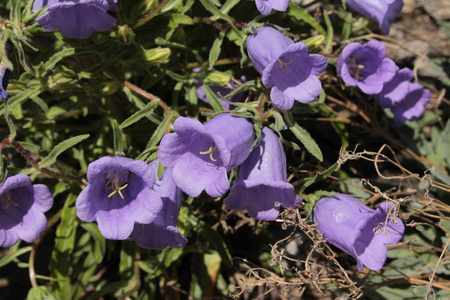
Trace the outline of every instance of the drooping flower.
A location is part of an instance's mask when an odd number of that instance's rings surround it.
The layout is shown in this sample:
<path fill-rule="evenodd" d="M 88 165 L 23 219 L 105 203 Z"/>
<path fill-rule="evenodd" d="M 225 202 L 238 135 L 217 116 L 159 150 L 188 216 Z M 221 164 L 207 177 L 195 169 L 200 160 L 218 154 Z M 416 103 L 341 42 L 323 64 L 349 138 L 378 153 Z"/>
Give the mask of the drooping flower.
<path fill-rule="evenodd" d="M 343 194 L 336 194 L 332 197 L 324 197 L 317 204 L 314 210 L 314 221 L 317 225 L 318 229 L 322 234 L 330 243 L 354 257 L 357 261 L 357 268 L 362 271 L 363 265 L 372 270 L 380 270 L 384 264 L 387 257 L 388 250 L 385 245 L 395 244 L 402 238 L 405 228 L 403 223 L 398 217 L 392 218 L 393 202 L 382 203 L 376 210 L 374 210 L 366 206 L 353 197 Z"/>
<path fill-rule="evenodd" d="M 116 19 L 112 16 L 108 14 L 108 11 L 114 11 L 116 8 L 112 0 L 35 0 L 32 11 L 37 12 L 49 4 L 48 10 L 42 15 L 35 19 L 45 30 L 52 31 L 59 30 L 62 35 L 69 38 L 84 39 L 92 35 L 93 31 L 104 31 L 108 30 L 116 23 Z"/>
<path fill-rule="evenodd" d="M 20 239 L 29 242 L 35 241 L 45 229 L 47 225 L 47 220 L 44 214 L 53 206 L 53 198 L 47 186 L 40 184 L 33 185 L 29 177 L 24 174 L 19 174 L 7 178 L 0 188 L 0 247 L 11 247 Z"/>
<path fill-rule="evenodd" d="M 314 100 L 321 92 L 322 87 L 320 81 L 317 76 L 323 72 L 327 66 L 327 61 L 324 56 L 316 54 L 309 54 L 307 45 L 300 42 L 296 43 L 278 31 L 270 27 L 260 27 L 255 35 L 248 36 L 247 42 L 248 54 L 256 69 L 262 76 L 263 83 L 267 88 L 272 87 L 270 95 L 272 103 L 278 108 L 282 110 L 287 110 L 293 107 L 294 100 L 304 103 L 308 103 Z"/>
<path fill-rule="evenodd" d="M 363 15 L 377 22 L 384 35 L 387 35 L 390 30 L 390 22 L 394 20 L 401 11 L 403 7 L 403 0 L 346 0 L 346 4 L 354 10 Z"/>
<path fill-rule="evenodd" d="M 255 0 L 256 5 L 259 12 L 263 15 L 268 15 L 271 13 L 272 9 L 279 11 L 286 11 L 288 7 L 289 3 L 289 0 Z"/>
<path fill-rule="evenodd" d="M 238 211 L 247 209 L 249 215 L 253 218 L 261 220 L 270 221 L 274 220 L 279 216 L 280 206 L 286 208 L 299 206 L 302 200 L 294 191 L 294 187 L 287 182 L 286 163 L 286 159 L 283 147 L 278 137 L 269 128 L 264 127 L 262 131 L 260 144 L 253 150 L 248 158 L 242 165 L 240 171 L 239 179 L 231 188 L 230 195 L 224 200 L 224 204 L 230 209 Z"/>
<path fill-rule="evenodd" d="M 1 83 L 0 88 L 0 99 L 3 99 L 9 96 L 9 95 L 6 91 L 7 87 L 9 82 L 10 70 L 7 68 L 2 64 L 0 64 L 0 79 Z"/>
<path fill-rule="evenodd" d="M 409 91 L 410 85 L 411 85 L 410 80 L 414 78 L 413 71 L 408 68 L 404 68 L 399 70 L 391 80 L 384 84 L 382 91 L 374 97 L 378 99 L 382 108 L 386 108 L 391 107 L 397 104 L 405 98 Z"/>
<path fill-rule="evenodd" d="M 161 198 L 163 205 L 161 210 L 154 221 L 149 224 L 143 224 L 135 223 L 133 231 L 128 239 L 135 240 L 138 245 L 144 248 L 159 250 L 165 249 L 166 247 L 177 248 L 184 246 L 187 242 L 187 240 L 176 227 L 179 212 L 182 200 L 182 194 L 180 190 L 173 181 L 172 176 L 172 169 L 166 168 L 161 179 L 157 178 L 153 188 L 154 190 Z M 155 160 L 149 165 L 156 177 L 159 161 Z"/>
<path fill-rule="evenodd" d="M 409 83 L 409 90 L 406 96 L 399 102 L 395 105 L 390 108 L 394 115 L 394 123 L 398 126 L 403 125 L 406 121 L 410 121 L 414 120 L 418 118 L 424 113 L 426 104 L 430 101 L 431 95 L 431 90 L 423 88 L 422 84 L 416 83 Z"/>
<path fill-rule="evenodd" d="M 237 82 L 229 81 L 226 86 L 216 85 L 208 85 L 211 90 L 215 93 L 219 100 L 239 87 L 240 86 Z M 194 84 L 196 88 L 196 91 L 198 99 L 209 104 L 210 102 L 207 96 L 206 96 L 203 84 L 199 77 L 194 77 Z M 242 102 L 243 93 L 241 92 L 236 94 L 230 98 L 226 100 L 222 100 L 220 101 L 222 105 L 225 110 L 230 110 L 235 107 L 228 102 Z M 245 76 L 240 77 L 243 84 L 246 80 Z M 192 71 L 199 72 L 201 69 L 197 68 Z"/>
<path fill-rule="evenodd" d="M 179 117 L 174 124 L 175 133 L 166 134 L 161 141 L 158 153 L 158 158 L 163 165 L 173 169 L 172 175 L 175 183 L 182 191 L 193 197 L 197 196 L 204 190 L 212 197 L 218 197 L 224 194 L 230 187 L 227 176 L 227 172 L 237 167 L 249 156 L 254 138 L 253 127 L 251 123 L 244 118 L 240 118 L 228 113 L 216 116 L 203 125 L 197 120 L 183 117 Z"/>
<path fill-rule="evenodd" d="M 365 94 L 377 94 L 381 92 L 384 84 L 392 79 L 398 70 L 397 65 L 390 59 L 385 57 L 386 53 L 385 47 L 381 42 L 374 40 L 363 45 L 356 43 L 350 43 L 344 48 L 337 61 L 337 73 L 343 80 L 347 84 L 351 86 L 358 86 Z"/>
<path fill-rule="evenodd" d="M 162 208 L 162 200 L 152 188 L 156 179 L 156 175 L 147 163 L 129 158 L 121 157 L 103 157 L 89 164 L 87 173 L 88 181 L 88 185 L 79 195 L 76 202 L 77 214 L 80 219 L 87 222 L 97 221 L 98 227 L 102 235 L 108 239 L 119 240 L 123 240 L 128 238 L 133 230 L 135 223 L 146 224 L 154 222 Z"/>

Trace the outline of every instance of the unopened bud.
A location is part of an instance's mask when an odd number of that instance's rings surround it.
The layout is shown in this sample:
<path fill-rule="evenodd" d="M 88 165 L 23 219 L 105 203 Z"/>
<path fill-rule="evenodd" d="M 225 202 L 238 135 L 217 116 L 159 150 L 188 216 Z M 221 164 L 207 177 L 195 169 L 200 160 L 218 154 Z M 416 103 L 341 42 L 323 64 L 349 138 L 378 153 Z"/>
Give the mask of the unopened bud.
<path fill-rule="evenodd" d="M 217 71 L 210 71 L 212 72 L 207 73 L 203 81 L 208 84 L 210 84 L 225 85 L 230 82 L 231 78 L 231 76 L 225 73 Z"/>
<path fill-rule="evenodd" d="M 77 81 L 74 77 L 70 76 L 75 74 L 70 74 L 66 72 L 61 72 L 63 73 L 58 73 L 50 77 L 47 82 L 47 85 L 50 90 L 66 91 L 71 89 L 76 85 Z"/>
<path fill-rule="evenodd" d="M 325 40 L 325 36 L 323 35 L 316 35 L 318 36 L 314 36 L 303 41 L 308 47 L 309 48 L 309 52 L 315 52 L 320 51 L 321 47 Z"/>
<path fill-rule="evenodd" d="M 118 31 L 117 35 L 119 40 L 124 44 L 129 45 L 133 42 L 135 38 L 135 34 L 131 28 L 127 25 L 122 25 L 124 26 L 118 26 Z"/>
<path fill-rule="evenodd" d="M 165 60 L 170 56 L 171 52 L 170 48 L 165 48 L 157 47 L 157 48 L 146 50 L 144 50 L 144 54 L 147 62 L 153 64 L 161 63 L 161 62 Z"/>

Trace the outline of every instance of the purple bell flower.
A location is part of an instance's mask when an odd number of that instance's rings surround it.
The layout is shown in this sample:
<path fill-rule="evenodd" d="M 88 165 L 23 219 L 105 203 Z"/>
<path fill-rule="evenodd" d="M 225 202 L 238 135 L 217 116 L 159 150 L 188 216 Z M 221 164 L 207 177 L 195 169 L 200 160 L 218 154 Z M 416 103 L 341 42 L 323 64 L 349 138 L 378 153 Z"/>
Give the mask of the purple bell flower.
<path fill-rule="evenodd" d="M 291 184 L 287 182 L 286 159 L 283 147 L 278 137 L 268 128 L 264 126 L 261 136 L 261 143 L 253 150 L 248 158 L 241 166 L 239 180 L 232 186 L 230 194 L 224 201 L 225 205 L 232 210 L 239 211 L 247 209 L 248 213 L 251 217 L 259 220 L 270 221 L 274 220 L 279 216 L 280 206 L 287 208 L 289 207 L 294 208 L 299 206 L 303 199 L 294 192 L 294 188 Z"/>
<path fill-rule="evenodd" d="M 383 85 L 394 77 L 398 70 L 397 65 L 390 59 L 385 57 L 386 53 L 385 46 L 379 41 L 373 40 L 363 45 L 356 43 L 350 43 L 344 48 L 337 61 L 337 73 L 343 80 L 347 84 L 351 86 L 357 86 L 365 93 L 370 95 L 379 93 L 383 90 Z"/>
<path fill-rule="evenodd" d="M 408 68 L 404 68 L 399 70 L 391 80 L 384 84 L 384 86 L 382 90 L 379 94 L 375 95 L 375 98 L 378 99 L 382 108 L 386 108 L 391 107 L 397 104 L 405 98 L 408 93 L 411 84 L 410 81 L 414 78 L 413 71 Z"/>
<path fill-rule="evenodd" d="M 116 8 L 115 4 L 107 0 L 35 0 L 32 10 L 35 13 L 49 5 L 47 11 L 35 20 L 46 30 L 51 31 L 59 30 L 62 35 L 69 38 L 84 39 L 92 35 L 93 31 L 105 31 L 110 29 L 116 22 L 115 18 L 108 14 L 108 11 L 114 11 Z"/>
<path fill-rule="evenodd" d="M 317 225 L 318 229 L 322 234 L 330 243 L 354 257 L 357 261 L 357 267 L 361 272 L 363 265 L 372 270 L 380 270 L 383 266 L 387 257 L 388 250 L 385 245 L 395 244 L 402 238 L 405 228 L 403 222 L 398 218 L 390 218 L 388 216 L 393 205 L 391 202 L 383 203 L 375 210 L 366 206 L 353 197 L 343 194 L 336 194 L 332 197 L 324 197 L 317 204 L 314 210 L 314 221 Z"/>
<path fill-rule="evenodd" d="M 406 121 L 410 121 L 414 120 L 418 118 L 424 113 L 426 104 L 430 101 L 431 95 L 431 90 L 423 88 L 422 84 L 416 83 L 409 83 L 409 90 L 406 96 L 399 102 L 395 105 L 390 108 L 394 115 L 394 123 L 398 126 L 403 125 Z"/>
<path fill-rule="evenodd" d="M 346 4 L 354 10 L 363 15 L 369 18 L 378 22 L 380 28 L 385 35 L 389 34 L 390 28 L 390 21 L 393 21 L 401 11 L 403 7 L 403 0 L 346 0 Z"/>
<path fill-rule="evenodd" d="M 173 168 L 172 176 L 175 183 L 182 191 L 193 197 L 197 196 L 204 190 L 212 197 L 220 197 L 229 189 L 230 185 L 227 176 L 227 172 L 242 164 L 249 155 L 254 139 L 253 125 L 245 119 L 237 117 L 231 114 L 222 114 L 213 118 L 204 125 L 197 120 L 183 117 L 179 117 L 174 124 L 175 133 L 171 133 L 164 136 L 159 146 L 158 157 L 161 163 L 169 168 Z"/>
<path fill-rule="evenodd" d="M 134 229 L 129 238 L 129 239 L 137 241 L 135 242 L 141 247 L 149 249 L 161 250 L 166 248 L 166 247 L 177 248 L 184 246 L 187 242 L 187 240 L 176 227 L 179 212 L 182 200 L 182 194 L 180 189 L 174 184 L 172 177 L 172 169 L 166 168 L 161 179 L 157 178 L 153 188 L 156 193 L 160 196 L 163 203 L 163 207 L 153 222 L 149 224 L 143 224 L 135 223 Z M 156 177 L 159 161 L 155 160 L 149 165 Z"/>
<path fill-rule="evenodd" d="M 216 85 L 208 85 L 211 90 L 215 93 L 219 100 L 224 96 L 230 93 L 239 87 L 239 85 L 231 80 L 226 86 Z M 198 99 L 206 103 L 211 104 L 205 93 L 204 87 L 202 82 L 199 77 L 194 77 L 194 84 L 196 88 L 196 91 Z M 228 102 L 242 102 L 243 92 L 240 92 L 231 97 L 232 98 L 226 99 L 229 101 L 223 100 L 221 101 L 222 107 L 226 110 L 231 110 L 235 107 Z M 241 80 L 242 83 L 246 82 L 246 77 L 242 75 Z M 200 70 L 200 68 L 196 68 L 192 70 L 198 73 Z"/>
<path fill-rule="evenodd" d="M 0 99 L 4 99 L 10 95 L 6 92 L 6 91 L 9 81 L 10 74 L 10 70 L 4 66 L 1 66 L 0 64 L 0 82 L 1 80 L 0 89 Z"/>
<path fill-rule="evenodd" d="M 323 72 L 327 66 L 327 61 L 324 56 L 315 54 L 309 54 L 307 45 L 300 42 L 296 43 L 278 31 L 270 27 L 260 27 L 255 35 L 248 36 L 247 42 L 248 54 L 256 69 L 262 76 L 263 83 L 267 88 L 272 87 L 270 95 L 272 103 L 278 108 L 282 110 L 289 110 L 294 105 L 294 100 L 304 103 L 308 103 L 314 100 L 321 92 L 322 88 L 321 83 L 317 76 Z"/>
<path fill-rule="evenodd" d="M 263 15 L 268 15 L 271 13 L 272 9 L 279 11 L 286 11 L 288 7 L 289 3 L 289 0 L 255 0 L 256 5 L 259 12 Z"/>
<path fill-rule="evenodd" d="M 152 188 L 156 180 L 156 176 L 154 171 L 146 162 L 123 157 L 103 157 L 89 164 L 87 175 L 89 184 L 80 194 L 76 202 L 77 214 L 80 219 L 87 222 L 97 221 L 98 227 L 101 233 L 106 239 L 123 240 L 128 238 L 133 230 L 135 223 L 146 224 L 154 222 L 162 208 L 162 200 Z"/>
<path fill-rule="evenodd" d="M 0 188 L 0 247 L 4 247 L 8 248 L 16 244 L 19 239 L 29 242 L 35 241 L 45 229 L 47 225 L 47 220 L 44 214 L 53 206 L 53 198 L 47 186 L 40 184 L 33 185 L 29 177 L 24 174 L 19 174 L 7 178 Z"/>

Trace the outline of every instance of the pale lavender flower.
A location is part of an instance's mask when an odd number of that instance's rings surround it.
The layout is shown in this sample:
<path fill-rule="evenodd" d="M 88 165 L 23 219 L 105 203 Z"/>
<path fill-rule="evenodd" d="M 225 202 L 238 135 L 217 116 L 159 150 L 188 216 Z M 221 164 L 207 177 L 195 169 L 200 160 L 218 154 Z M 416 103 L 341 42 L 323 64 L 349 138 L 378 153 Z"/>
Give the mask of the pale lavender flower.
<path fill-rule="evenodd" d="M 431 95 L 431 91 L 428 89 L 424 89 L 422 85 L 418 83 L 409 83 L 409 90 L 406 96 L 399 102 L 395 105 L 390 108 L 394 115 L 394 123 L 398 126 L 403 125 L 406 121 L 410 121 L 414 120 L 418 118 L 424 113 L 426 104 L 430 101 Z"/>
<path fill-rule="evenodd" d="M 196 197 L 204 190 L 212 197 L 218 197 L 224 194 L 230 187 L 227 176 L 227 172 L 237 167 L 249 156 L 254 138 L 253 125 L 245 119 L 237 117 L 231 114 L 222 114 L 213 118 L 204 125 L 197 120 L 183 117 L 179 117 L 174 124 L 175 133 L 171 133 L 164 136 L 159 146 L 158 157 L 161 163 L 167 167 L 173 168 L 172 176 L 174 181 L 179 188 L 190 196 Z"/>
<path fill-rule="evenodd" d="M 263 15 L 268 15 L 271 13 L 272 9 L 279 11 L 286 11 L 288 7 L 289 3 L 289 0 L 255 0 L 256 5 L 259 12 Z"/>
<path fill-rule="evenodd" d="M 302 199 L 294 192 L 294 188 L 291 184 L 287 182 L 286 159 L 283 147 L 278 137 L 269 128 L 264 127 L 262 131 L 260 144 L 255 148 L 247 159 L 242 165 L 240 170 L 239 179 L 232 187 L 229 196 L 224 200 L 224 204 L 229 208 L 236 211 L 247 210 L 249 215 L 253 218 L 261 220 L 270 221 L 274 220 L 279 216 L 280 207 L 289 208 L 294 208 L 300 205 Z"/>
<path fill-rule="evenodd" d="M 180 190 L 173 181 L 172 176 L 172 169 L 166 167 L 161 179 L 157 178 L 155 183 L 153 189 L 161 198 L 163 205 L 155 220 L 149 224 L 143 224 L 135 223 L 134 229 L 129 238 L 131 240 L 135 240 L 138 245 L 144 248 L 159 250 L 165 249 L 166 247 L 177 248 L 184 246 L 187 242 L 187 240 L 176 227 L 179 212 L 182 200 L 182 194 Z M 155 160 L 149 165 L 156 177 L 159 161 Z"/>
<path fill-rule="evenodd" d="M 363 15 L 377 22 L 384 35 L 387 35 L 390 30 L 390 22 L 394 20 L 401 11 L 403 7 L 403 0 L 346 0 L 346 4 L 354 10 Z"/>
<path fill-rule="evenodd" d="M 148 224 L 155 221 L 162 207 L 162 201 L 152 188 L 156 180 L 156 176 L 154 171 L 146 162 L 123 157 L 103 157 L 89 164 L 87 174 L 89 184 L 80 194 L 77 199 L 76 204 L 77 214 L 80 219 L 87 222 L 97 221 L 98 227 L 102 235 L 108 239 L 119 240 L 123 240 L 128 238 L 133 230 L 135 223 Z"/>
<path fill-rule="evenodd" d="M 393 206 L 391 202 L 383 203 L 375 210 L 366 206 L 353 197 L 343 194 L 336 194 L 332 197 L 324 197 L 317 204 L 314 210 L 314 221 L 317 225 L 318 229 L 322 234 L 330 243 L 354 257 L 357 261 L 357 269 L 362 270 L 364 266 L 372 270 L 380 270 L 383 266 L 387 258 L 388 251 L 385 245 L 390 245 L 399 242 L 403 235 L 405 227 L 402 221 L 398 217 L 392 218 Z"/>
<path fill-rule="evenodd" d="M 397 104 L 405 98 L 409 91 L 411 85 L 410 80 L 414 79 L 413 78 L 413 71 L 408 68 L 404 68 L 399 70 L 391 80 L 384 84 L 382 91 L 374 97 L 378 99 L 382 108 L 386 108 L 391 107 Z"/>
<path fill-rule="evenodd" d="M 47 225 L 47 219 L 43 212 L 47 212 L 53 206 L 53 198 L 47 186 L 40 184 L 33 185 L 29 177 L 24 174 L 19 174 L 7 178 L 0 188 L 0 247 L 10 247 L 17 243 L 19 239 L 29 242 L 35 241 L 45 229 Z"/>
<path fill-rule="evenodd" d="M 398 68 L 394 62 L 390 59 L 385 57 L 386 53 L 385 47 L 381 42 L 374 40 L 363 45 L 356 43 L 350 43 L 344 48 L 337 61 L 337 73 L 343 80 L 347 84 L 351 86 L 358 86 L 365 94 L 377 94 L 381 92 L 385 83 L 389 81 L 394 77 L 398 70 Z"/>
<path fill-rule="evenodd" d="M 321 92 L 322 88 L 321 83 L 317 76 L 323 72 L 327 66 L 327 61 L 325 57 L 321 55 L 313 54 L 308 54 L 308 48 L 305 44 L 300 42 L 296 43 L 278 31 L 270 27 L 260 27 L 255 35 L 248 36 L 247 42 L 248 54 L 256 69 L 262 76 L 263 83 L 267 88 L 272 87 L 270 95 L 272 103 L 278 108 L 282 110 L 287 110 L 293 107 L 294 100 L 303 103 L 308 103 L 314 100 Z"/>
<path fill-rule="evenodd" d="M 45 30 L 52 31 L 59 30 L 62 35 L 69 38 L 84 39 L 92 35 L 93 31 L 104 31 L 108 30 L 116 23 L 116 19 L 112 16 L 108 14 L 108 11 L 113 11 L 117 8 L 112 1 L 104 0 L 35 0 L 32 11 L 37 12 L 49 4 L 48 10 L 42 15 L 35 19 Z"/>

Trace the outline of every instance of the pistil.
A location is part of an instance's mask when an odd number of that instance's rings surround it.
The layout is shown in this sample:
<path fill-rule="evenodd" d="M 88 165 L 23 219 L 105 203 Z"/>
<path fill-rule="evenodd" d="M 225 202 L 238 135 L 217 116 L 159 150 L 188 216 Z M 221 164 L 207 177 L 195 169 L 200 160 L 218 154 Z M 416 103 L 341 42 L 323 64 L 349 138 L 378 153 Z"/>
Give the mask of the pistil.
<path fill-rule="evenodd" d="M 287 74 L 287 70 L 286 65 L 290 65 L 293 61 L 294 60 L 288 61 L 290 62 L 285 63 L 278 58 L 277 60 L 280 65 L 278 67 L 283 69 L 285 73 L 286 74 Z"/>
<path fill-rule="evenodd" d="M 217 160 L 213 158 L 213 154 L 216 149 L 217 151 L 217 147 L 212 147 L 211 145 L 207 151 L 198 152 L 203 155 L 208 154 L 210 155 L 210 159 L 215 162 L 216 160 L 217 162 Z"/>

